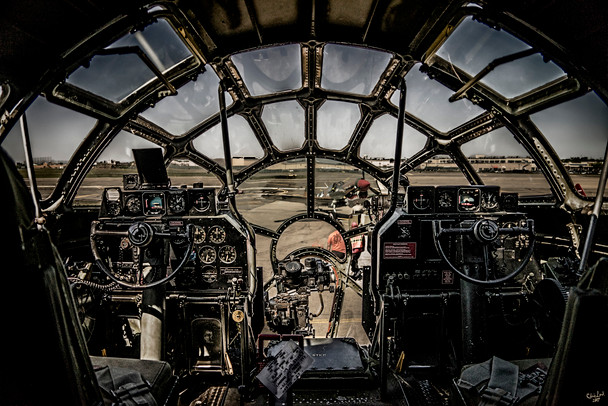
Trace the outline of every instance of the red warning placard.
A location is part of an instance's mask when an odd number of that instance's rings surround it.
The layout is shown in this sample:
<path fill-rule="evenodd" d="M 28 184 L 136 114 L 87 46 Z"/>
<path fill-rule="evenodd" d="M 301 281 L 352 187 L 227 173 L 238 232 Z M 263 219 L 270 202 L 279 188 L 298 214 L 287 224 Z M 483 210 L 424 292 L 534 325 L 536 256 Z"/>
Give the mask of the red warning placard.
<path fill-rule="evenodd" d="M 383 255 L 384 259 L 416 259 L 416 242 L 386 242 L 384 245 Z"/>

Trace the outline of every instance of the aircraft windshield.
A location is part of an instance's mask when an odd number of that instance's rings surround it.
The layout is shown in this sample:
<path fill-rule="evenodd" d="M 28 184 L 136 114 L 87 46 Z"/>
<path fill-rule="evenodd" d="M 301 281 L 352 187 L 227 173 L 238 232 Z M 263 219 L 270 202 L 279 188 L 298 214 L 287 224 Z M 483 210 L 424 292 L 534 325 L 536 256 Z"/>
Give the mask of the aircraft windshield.
<path fill-rule="evenodd" d="M 327 44 L 323 50 L 323 68 L 321 80 L 321 87 L 328 90 L 333 90 L 341 92 L 368 95 L 371 93 L 390 60 L 391 55 L 386 53 L 372 50 L 341 45 Z"/>
<path fill-rule="evenodd" d="M 383 186 L 388 186 L 394 154 L 399 89 L 386 83 L 398 61 L 391 52 L 333 43 L 307 44 L 292 43 L 232 54 L 220 75 L 216 62 L 207 64 L 185 80 L 174 95 L 159 94 L 159 99 L 140 112 L 94 162 L 131 163 L 127 149 L 138 144 L 160 145 L 169 156 L 168 163 L 185 159 L 223 183 L 225 163 L 219 116 L 218 88 L 220 77 L 231 71 L 240 87 L 232 86 L 226 93 L 230 147 L 239 184 L 245 189 L 249 187 L 247 180 L 263 167 L 267 177 L 283 165 L 282 176 L 306 169 L 301 160 L 306 152 L 331 159 L 341 150 L 344 160 Z M 538 142 L 523 143 L 504 125 L 493 111 L 472 95 L 451 100 L 456 91 L 427 73 L 430 67 L 422 63 L 410 63 L 406 75 L 407 93 L 401 171 L 418 184 L 417 176 L 432 184 L 474 182 L 498 184 L 510 190 L 522 184 L 518 182 L 510 186 L 507 179 L 534 180 L 534 185 L 520 191 L 523 195 L 548 195 L 557 193 L 545 179 L 552 170 L 541 170 L 545 163 L 542 154 L 529 152 Z M 162 74 L 172 72 L 194 56 L 168 20 L 161 18 L 141 31 L 127 34 L 70 75 L 67 83 L 119 104 L 151 81 L 162 80 L 134 53 L 111 53 L 122 48 L 139 49 Z M 592 196 L 597 185 L 600 161 L 606 146 L 607 108 L 593 92 L 569 101 L 563 100 L 548 108 L 535 108 L 529 117 L 533 127 L 552 144 L 575 183 L 581 184 L 587 196 Z M 49 197 L 71 154 L 95 126 L 95 119 L 39 99 L 28 111 L 34 156 L 39 177 L 51 176 L 50 180 L 41 182 L 43 200 Z M 529 50 L 530 46 L 503 30 L 496 30 L 467 16 L 428 59 L 430 64 L 446 62 L 452 67 L 451 72 L 465 82 L 497 59 Z M 479 81 L 493 91 L 497 101 L 529 94 L 564 78 L 564 72 L 551 61 L 544 61 L 539 53 L 532 53 L 498 65 Z M 23 162 L 18 128 L 13 128 L 3 145 L 18 162 Z M 121 140 L 123 133 L 132 133 L 137 142 L 126 145 Z M 42 161 L 55 169 L 42 175 Z M 440 179 L 443 174 L 457 175 L 454 180 Z M 535 96 L 535 103 L 543 103 L 543 96 Z M 191 71 L 192 65 L 183 65 L 183 72 Z M 308 66 L 316 60 L 317 70 Z M 90 200 L 76 198 L 77 204 Z M 373 93 L 379 101 L 370 102 Z M 478 174 L 466 173 L 471 168 Z M 298 174 L 299 180 L 308 175 Z"/>
<path fill-rule="evenodd" d="M 472 19 L 472 17 L 467 17 L 458 26 L 438 51 L 437 55 L 472 77 L 479 73 L 495 60 L 530 49 L 529 45 L 511 35 L 503 30 L 496 30 Z M 481 82 L 507 99 L 514 98 L 555 80 L 565 77 L 565 73 L 556 65 L 552 62 L 543 60 L 542 55 L 535 53 L 535 54 L 515 59 L 509 62 L 498 66 L 481 79 Z"/>
<path fill-rule="evenodd" d="M 182 135 L 200 123 L 206 120 L 219 112 L 218 89 L 219 83 L 219 79 L 213 70 L 208 66 L 204 73 L 200 75 L 194 80 L 181 87 L 177 95 L 160 100 L 157 105 L 142 112 L 142 117 L 158 125 L 173 135 Z"/>
<path fill-rule="evenodd" d="M 293 44 L 237 54 L 232 56 L 232 60 L 239 71 L 242 75 L 246 86 L 252 96 L 257 96 L 290 90 L 294 90 L 300 88 L 302 84 L 301 66 L 300 45 Z"/>
<path fill-rule="evenodd" d="M 79 68 L 67 78 L 68 83 L 98 95 L 115 103 L 119 103 L 146 83 L 154 78 L 155 74 L 141 57 L 133 52 L 123 53 L 118 51 L 124 48 L 140 49 L 159 71 L 164 73 L 191 56 L 190 51 L 177 36 L 166 20 L 161 19 L 156 23 L 150 25 L 143 30 L 125 36 L 106 48 L 107 54 L 98 54 L 93 57 L 89 66 Z"/>

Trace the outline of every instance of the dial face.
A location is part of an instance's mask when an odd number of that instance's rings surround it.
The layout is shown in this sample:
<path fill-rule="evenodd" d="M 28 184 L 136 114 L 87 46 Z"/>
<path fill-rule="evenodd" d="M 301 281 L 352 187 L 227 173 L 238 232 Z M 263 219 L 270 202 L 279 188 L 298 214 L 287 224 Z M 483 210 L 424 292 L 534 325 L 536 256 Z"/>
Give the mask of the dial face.
<path fill-rule="evenodd" d="M 458 210 L 468 212 L 472 211 L 476 211 L 479 209 L 480 199 L 480 193 L 479 189 L 475 188 L 463 188 L 458 190 Z"/>
<path fill-rule="evenodd" d="M 204 194 L 200 194 L 202 195 L 197 196 L 194 201 L 193 204 L 194 209 L 199 212 L 204 212 L 208 211 L 211 205 L 211 202 L 208 196 Z"/>
<path fill-rule="evenodd" d="M 202 268 L 201 276 L 202 280 L 207 283 L 212 283 L 217 281 L 217 271 L 215 267 L 211 266 L 206 266 Z"/>
<path fill-rule="evenodd" d="M 483 191 L 485 192 L 482 192 L 481 200 L 482 198 L 481 204 L 484 210 L 494 210 L 498 208 L 498 196 L 497 194 L 490 191 Z"/>
<path fill-rule="evenodd" d="M 210 246 L 203 246 L 199 251 L 199 257 L 202 263 L 206 264 L 210 264 L 215 262 L 217 256 L 216 252 L 214 248 Z"/>
<path fill-rule="evenodd" d="M 168 206 L 172 213 L 178 214 L 184 212 L 186 208 L 186 203 L 185 198 L 183 194 L 171 194 L 168 198 Z"/>
<path fill-rule="evenodd" d="M 106 210 L 109 215 L 114 216 L 119 215 L 121 210 L 120 201 L 120 190 L 113 188 L 105 190 L 106 206 Z"/>
<path fill-rule="evenodd" d="M 421 190 L 416 190 L 411 200 L 414 207 L 419 210 L 424 210 L 428 209 L 432 202 L 432 197 L 431 192 L 424 189 L 419 189 Z"/>
<path fill-rule="evenodd" d="M 120 214 L 121 208 L 119 203 L 117 202 L 112 202 L 108 201 L 106 205 L 106 210 L 108 214 L 112 216 L 116 216 Z"/>
<path fill-rule="evenodd" d="M 141 213 L 142 203 L 141 205 L 141 200 L 138 195 L 133 195 L 128 197 L 125 203 L 125 206 L 128 213 L 133 215 Z"/>
<path fill-rule="evenodd" d="M 120 191 L 117 189 L 112 188 L 106 190 L 106 199 L 109 201 L 113 202 L 117 202 L 120 198 Z"/>
<path fill-rule="evenodd" d="M 143 195 L 144 205 L 144 214 L 149 215 L 157 215 L 165 213 L 165 201 L 163 193 L 147 193 Z"/>
<path fill-rule="evenodd" d="M 438 207 L 444 209 L 448 209 L 454 207 L 454 197 L 452 193 L 447 191 L 444 191 L 439 193 L 437 203 Z"/>
<path fill-rule="evenodd" d="M 226 235 L 226 233 L 224 229 L 220 226 L 214 226 L 210 228 L 209 233 L 209 240 L 214 243 L 219 244 L 225 241 Z"/>
<path fill-rule="evenodd" d="M 501 196 L 503 210 L 508 211 L 516 211 L 518 208 L 518 197 L 517 193 L 503 193 Z"/>
<path fill-rule="evenodd" d="M 206 237 L 206 233 L 203 227 L 196 225 L 194 227 L 193 236 L 193 240 L 195 244 L 200 244 L 204 242 Z"/>
<path fill-rule="evenodd" d="M 232 263 L 236 260 L 237 254 L 236 249 L 234 246 L 230 246 L 226 245 L 227 246 L 222 246 L 219 251 L 219 256 L 221 262 L 228 264 Z"/>

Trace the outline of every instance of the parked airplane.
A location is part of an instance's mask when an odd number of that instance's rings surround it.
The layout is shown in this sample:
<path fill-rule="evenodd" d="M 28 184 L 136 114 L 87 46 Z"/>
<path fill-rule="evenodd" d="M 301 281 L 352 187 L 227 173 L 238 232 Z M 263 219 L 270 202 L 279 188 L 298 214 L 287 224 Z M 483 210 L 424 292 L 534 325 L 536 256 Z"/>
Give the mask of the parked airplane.
<path fill-rule="evenodd" d="M 33 0 L 6 5 L 0 15 L 0 119 L 4 292 L 4 368 L 0 404 L 13 405 L 425 405 L 608 405 L 608 290 L 606 204 L 608 109 L 608 12 L 603 1 L 317 1 L 46 1 Z"/>

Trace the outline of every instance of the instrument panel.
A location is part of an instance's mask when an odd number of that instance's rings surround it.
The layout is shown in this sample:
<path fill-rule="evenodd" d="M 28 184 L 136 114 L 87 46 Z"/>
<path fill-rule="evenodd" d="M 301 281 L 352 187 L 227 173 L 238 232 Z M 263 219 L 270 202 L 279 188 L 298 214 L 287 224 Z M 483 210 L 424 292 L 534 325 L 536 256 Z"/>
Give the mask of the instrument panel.
<path fill-rule="evenodd" d="M 474 185 L 470 186 L 409 186 L 406 192 L 406 209 L 408 213 L 413 214 L 446 213 L 471 213 L 484 212 L 486 213 L 497 212 L 501 210 L 516 210 L 518 202 L 516 193 L 506 193 L 500 194 L 500 186 Z"/>
<path fill-rule="evenodd" d="M 120 188 L 108 188 L 104 192 L 100 214 L 101 217 L 110 216 L 110 217 L 123 216 L 135 217 L 140 216 L 190 215 L 215 215 L 217 211 L 215 188 L 181 188 L 138 190 L 124 190 Z"/>
<path fill-rule="evenodd" d="M 169 239 L 174 258 L 182 258 L 188 255 L 188 261 L 175 278 L 176 286 L 181 289 L 197 289 L 224 290 L 237 284 L 243 289 L 248 289 L 248 281 L 255 265 L 250 258 L 250 254 L 253 250 L 250 236 L 246 226 L 227 210 L 218 210 L 216 190 L 212 188 L 169 188 L 135 189 L 107 188 L 103 193 L 99 219 L 106 230 L 123 228 L 132 223 L 146 223 L 152 226 L 156 235 L 173 236 Z M 106 245 L 113 245 L 109 251 L 115 257 L 114 262 L 128 270 L 133 248 L 126 238 L 111 240 L 108 236 Z M 187 238 L 183 237 L 188 226 L 192 228 L 192 253 L 185 252 L 188 247 Z"/>
<path fill-rule="evenodd" d="M 437 251 L 432 228 L 441 223 L 444 227 L 470 227 L 479 219 L 488 218 L 496 222 L 500 227 L 519 226 L 525 223 L 525 216 L 517 211 L 517 194 L 501 194 L 499 186 L 474 185 L 476 186 L 409 186 L 406 191 L 405 207 L 396 209 L 388 220 L 378 227 L 375 243 L 378 254 L 376 261 L 376 287 L 383 293 L 389 282 L 403 291 L 456 291 L 460 289 L 459 277 L 445 262 Z M 477 261 L 473 257 L 478 243 L 455 239 L 446 243 L 444 248 L 449 254 L 464 260 Z M 501 249 L 498 254 L 508 257 L 515 256 L 521 251 L 521 247 L 509 247 Z M 470 250 L 473 254 L 464 252 Z"/>

